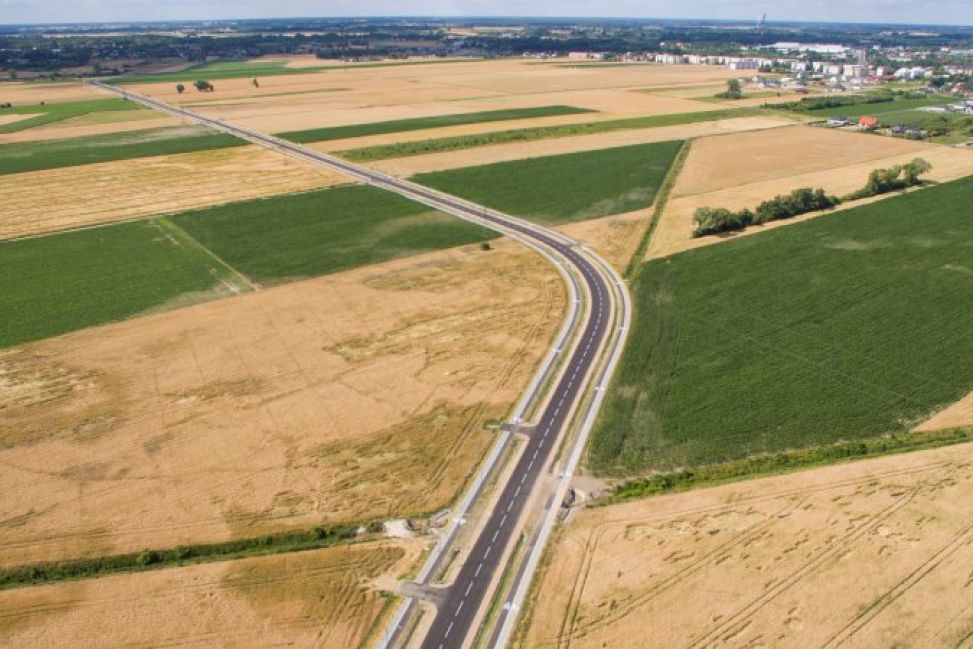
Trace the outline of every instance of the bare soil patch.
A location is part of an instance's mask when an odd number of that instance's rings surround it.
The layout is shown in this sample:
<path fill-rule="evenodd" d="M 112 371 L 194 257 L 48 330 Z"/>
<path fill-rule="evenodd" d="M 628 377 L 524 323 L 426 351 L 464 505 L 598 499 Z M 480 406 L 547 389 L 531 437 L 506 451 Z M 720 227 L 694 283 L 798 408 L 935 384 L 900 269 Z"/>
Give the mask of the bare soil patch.
<path fill-rule="evenodd" d="M 483 423 L 504 416 L 520 395 L 562 317 L 564 290 L 558 275 L 541 257 L 501 240 L 487 253 L 474 246 L 413 257 L 84 331 L 9 350 L 0 359 L 0 566 L 260 535 L 269 531 L 423 513 L 448 504 L 494 439 Z"/>
<path fill-rule="evenodd" d="M 965 509 L 973 492 L 973 444 L 854 463 L 582 512 L 562 530 L 543 578 L 523 647 L 642 647 L 649 628 L 654 647 L 715 646 L 875 646 L 953 647 L 965 645 L 973 631 L 973 612 L 968 595 L 973 557 L 973 528 Z"/>
<path fill-rule="evenodd" d="M 384 541 L 300 553 L 162 570 L 148 573 L 111 576 L 95 580 L 0 592 L 0 633 L 8 646 L 52 647 L 157 647 L 161 646 L 230 647 L 280 646 L 341 649 L 360 646 L 387 609 L 380 591 L 416 562 L 423 544 L 413 541 Z"/>
<path fill-rule="evenodd" d="M 83 226 L 181 211 L 221 203 L 328 186 L 353 181 L 348 177 L 254 146 L 119 161 L 0 176 L 0 201 L 5 206 L 0 221 L 0 239 L 30 235 Z"/>
<path fill-rule="evenodd" d="M 753 208 L 765 200 L 801 187 L 822 188 L 833 194 L 843 195 L 862 187 L 873 169 L 904 163 L 918 156 L 934 164 L 929 179 L 940 183 L 973 174 L 973 152 L 955 148 L 802 126 L 797 127 L 700 139 L 693 143 L 685 165 L 678 179 L 647 253 L 647 259 L 657 258 L 814 218 L 822 213 L 815 213 L 792 219 L 772 222 L 727 235 L 693 238 L 693 215 L 698 207 Z M 886 198 L 880 196 L 839 206 L 839 210 Z"/>

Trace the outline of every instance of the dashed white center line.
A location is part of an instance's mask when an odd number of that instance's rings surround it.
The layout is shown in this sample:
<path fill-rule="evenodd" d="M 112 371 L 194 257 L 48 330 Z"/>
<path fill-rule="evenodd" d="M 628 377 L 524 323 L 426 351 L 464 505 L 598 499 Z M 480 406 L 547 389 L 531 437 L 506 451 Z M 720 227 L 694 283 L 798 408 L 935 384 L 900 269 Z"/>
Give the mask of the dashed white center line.
<path fill-rule="evenodd" d="M 474 583 L 473 581 L 470 581 L 465 592 L 465 595 L 463 596 L 468 596 L 471 590 Z"/>
<path fill-rule="evenodd" d="M 454 617 L 458 616 L 459 613 L 465 601 L 466 600 L 461 600 L 454 614 Z"/>
<path fill-rule="evenodd" d="M 453 623 L 451 621 L 444 634 L 444 638 L 447 638 L 450 632 L 453 627 Z"/>

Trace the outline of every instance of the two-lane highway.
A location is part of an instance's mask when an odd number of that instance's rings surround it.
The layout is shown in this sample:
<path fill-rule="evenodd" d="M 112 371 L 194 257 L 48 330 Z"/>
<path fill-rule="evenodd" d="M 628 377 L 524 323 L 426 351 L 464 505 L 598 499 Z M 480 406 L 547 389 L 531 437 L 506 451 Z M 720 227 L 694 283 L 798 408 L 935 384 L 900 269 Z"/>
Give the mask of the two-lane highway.
<path fill-rule="evenodd" d="M 188 119 L 280 152 L 339 171 L 360 180 L 459 217 L 486 226 L 535 248 L 553 262 L 563 264 L 583 285 L 583 290 L 572 289 L 582 305 L 583 319 L 578 319 L 571 356 L 559 366 L 560 373 L 545 396 L 545 403 L 523 451 L 507 482 L 498 486 L 499 497 L 467 554 L 452 585 L 447 588 L 421 646 L 430 649 L 459 648 L 473 636 L 476 617 L 491 602 L 493 582 L 504 569 L 502 558 L 522 531 L 523 515 L 542 486 L 561 441 L 566 437 L 576 407 L 593 394 L 593 369 L 609 356 L 616 358 L 624 341 L 624 319 L 618 318 L 618 301 L 628 301 L 623 285 L 608 265 L 589 251 L 580 251 L 569 238 L 526 221 L 293 143 L 100 82 L 90 83 L 161 111 Z M 401 641 L 397 633 L 405 627 L 397 623 L 386 639 Z M 602 386 L 611 369 L 601 375 Z M 402 614 L 413 607 L 410 599 Z M 553 364 L 555 355 L 550 355 L 547 364 Z M 595 409 L 601 400 L 594 399 Z"/>

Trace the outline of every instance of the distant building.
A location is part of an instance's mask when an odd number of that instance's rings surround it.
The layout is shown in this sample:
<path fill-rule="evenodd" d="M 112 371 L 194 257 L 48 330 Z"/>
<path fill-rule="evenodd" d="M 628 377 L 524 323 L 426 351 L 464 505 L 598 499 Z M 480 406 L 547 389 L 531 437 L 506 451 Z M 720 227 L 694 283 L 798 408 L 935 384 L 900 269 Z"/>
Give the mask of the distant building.
<path fill-rule="evenodd" d="M 575 60 L 604 60 L 607 54 L 600 52 L 574 51 L 568 53 L 568 58 Z"/>
<path fill-rule="evenodd" d="M 852 125 L 852 121 L 848 117 L 840 116 L 833 116 L 828 119 L 828 125 L 834 127 L 840 127 Z"/>
<path fill-rule="evenodd" d="M 879 129 L 880 123 L 879 119 L 873 116 L 862 116 L 859 120 L 859 128 L 863 130 L 874 130 Z"/>

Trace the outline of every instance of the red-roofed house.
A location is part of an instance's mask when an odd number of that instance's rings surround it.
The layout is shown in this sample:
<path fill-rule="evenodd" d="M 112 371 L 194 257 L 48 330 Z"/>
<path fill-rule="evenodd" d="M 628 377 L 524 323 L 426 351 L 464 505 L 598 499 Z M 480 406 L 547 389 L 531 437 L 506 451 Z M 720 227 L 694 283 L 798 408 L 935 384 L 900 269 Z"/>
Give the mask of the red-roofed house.
<path fill-rule="evenodd" d="M 879 119 L 875 117 L 871 116 L 861 116 L 859 122 L 859 128 L 866 130 L 874 130 L 879 128 L 880 124 Z"/>

